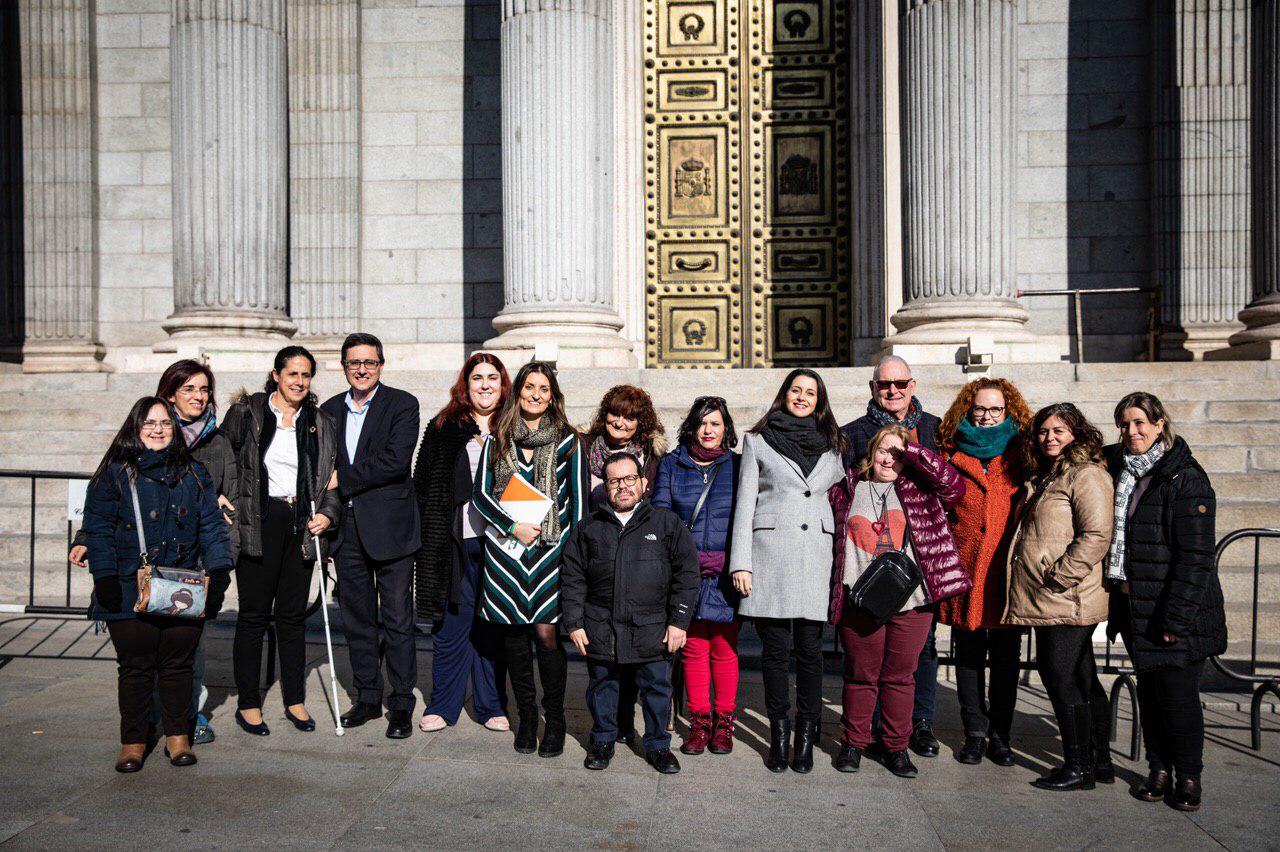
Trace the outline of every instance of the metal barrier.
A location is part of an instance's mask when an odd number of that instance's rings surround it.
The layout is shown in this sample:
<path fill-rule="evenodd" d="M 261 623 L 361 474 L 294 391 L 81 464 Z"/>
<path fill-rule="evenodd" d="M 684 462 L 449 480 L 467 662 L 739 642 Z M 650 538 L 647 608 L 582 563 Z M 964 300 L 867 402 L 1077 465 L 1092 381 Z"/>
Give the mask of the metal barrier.
<path fill-rule="evenodd" d="M 87 606 L 72 606 L 71 584 L 73 566 L 68 557 L 66 562 L 64 604 L 60 606 L 40 605 L 35 604 L 36 578 L 37 511 L 37 484 L 40 480 L 85 481 L 91 478 L 90 474 L 56 471 L 0 469 L 0 479 L 30 479 L 28 592 L 26 604 L 0 604 L 0 613 L 18 613 L 36 615 L 85 615 Z M 69 552 L 74 531 L 72 522 L 68 519 L 66 549 Z"/>
<path fill-rule="evenodd" d="M 1112 294 L 1149 293 L 1147 344 L 1147 362 L 1152 363 L 1157 360 L 1161 330 L 1160 325 L 1160 286 L 1154 287 L 1128 287 L 1085 289 L 1017 290 L 1017 298 L 1030 297 L 1067 296 L 1072 299 L 1074 314 L 1072 334 L 1075 346 L 1074 366 L 1075 370 L 1075 379 L 1079 381 L 1079 366 L 1084 363 L 1083 300 L 1085 296 Z"/>
<path fill-rule="evenodd" d="M 1220 540 L 1215 551 L 1215 570 L 1219 571 L 1222 558 L 1228 547 L 1238 541 L 1251 538 L 1254 544 L 1252 589 L 1251 636 L 1248 675 L 1234 671 L 1218 657 L 1212 658 L 1212 663 L 1223 674 L 1232 679 L 1253 686 L 1250 714 L 1251 736 L 1251 748 L 1256 751 L 1261 750 L 1261 706 L 1267 692 L 1280 701 L 1280 674 L 1257 675 L 1257 659 L 1259 595 L 1261 565 L 1260 552 L 1262 539 L 1280 539 L 1280 528 L 1246 528 L 1229 533 Z"/>

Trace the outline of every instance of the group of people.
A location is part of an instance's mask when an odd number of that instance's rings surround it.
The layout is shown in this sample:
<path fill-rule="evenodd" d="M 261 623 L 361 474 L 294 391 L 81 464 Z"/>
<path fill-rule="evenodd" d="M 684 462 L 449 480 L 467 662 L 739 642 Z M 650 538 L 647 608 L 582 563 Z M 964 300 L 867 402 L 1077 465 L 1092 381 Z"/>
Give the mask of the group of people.
<path fill-rule="evenodd" d="M 1113 445 L 1068 401 L 1033 411 L 1005 378 L 980 378 L 965 385 L 941 419 L 923 410 L 908 363 L 892 355 L 876 365 L 866 415 L 839 427 L 821 375 L 807 368 L 790 371 L 764 416 L 740 438 L 727 404 L 715 395 L 694 400 L 670 449 L 649 394 L 629 384 L 610 389 L 585 432 L 571 425 L 553 364 L 526 362 L 512 378 L 496 356 L 478 352 L 466 360 L 445 404 L 419 435 L 418 401 L 381 381 L 384 349 L 372 335 L 352 334 L 341 349 L 349 390 L 320 405 L 310 390 L 316 360 L 299 345 L 280 350 L 263 392 L 241 395 L 218 423 L 210 368 L 181 360 L 162 375 L 156 396 L 137 401 L 90 483 L 83 532 L 71 557 L 94 573 L 93 615 L 106 621 L 120 662 L 121 772 L 140 769 L 157 724 L 176 766 L 196 762 L 190 744 L 213 738 L 203 705 L 201 625 L 218 615 L 233 568 L 240 600 L 234 647 L 238 726 L 250 734 L 269 735 L 259 687 L 263 631 L 275 621 L 285 717 L 301 731 L 316 728 L 304 702 L 304 621 L 314 565 L 332 557 L 356 692 L 345 728 L 386 716 L 388 738 L 410 736 L 416 679 L 415 621 L 434 623 L 432 671 L 421 731 L 438 731 L 458 723 L 469 690 L 476 719 L 492 731 L 514 731 L 514 749 L 552 758 L 565 748 L 566 638 L 586 660 L 592 726 L 585 766 L 605 770 L 618 742 L 639 746 L 657 772 L 679 772 L 666 724 L 672 697 L 671 658 L 680 653 L 689 710 L 683 755 L 732 751 L 738 707 L 740 624 L 751 622 L 760 640 L 771 771 L 810 773 L 821 734 L 824 624 L 834 625 L 845 657 L 837 771 L 858 772 L 865 753 L 902 778 L 918 774 L 909 753 L 934 757 L 938 622 L 951 626 L 964 736 L 956 760 L 1010 766 L 1021 649 L 1031 627 L 1036 665 L 1062 734 L 1063 762 L 1034 784 L 1047 790 L 1082 790 L 1113 781 L 1107 703 L 1092 651 L 1098 623 L 1123 639 L 1134 667 L 1150 774 L 1134 795 L 1187 810 L 1199 808 L 1204 730 L 1198 686 L 1205 659 L 1226 650 L 1225 614 L 1213 556 L 1215 505 L 1211 484 L 1158 398 L 1136 391 L 1115 405 Z M 139 566 L 202 567 L 209 585 L 204 620 L 134 612 Z M 901 580 L 887 612 L 883 607 L 886 571 Z"/>

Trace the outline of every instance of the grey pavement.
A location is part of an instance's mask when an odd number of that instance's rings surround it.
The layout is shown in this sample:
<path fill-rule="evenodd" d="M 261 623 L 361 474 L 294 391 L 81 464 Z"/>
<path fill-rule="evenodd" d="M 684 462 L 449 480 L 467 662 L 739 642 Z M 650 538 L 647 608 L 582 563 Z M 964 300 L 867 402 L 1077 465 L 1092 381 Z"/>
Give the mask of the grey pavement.
<path fill-rule="evenodd" d="M 1262 753 L 1248 749 L 1248 721 L 1231 700 L 1209 702 L 1204 809 L 1190 816 L 1128 795 L 1146 768 L 1117 755 L 1122 782 L 1090 792 L 1055 794 L 1033 789 L 1029 782 L 1052 762 L 1059 748 L 1047 703 L 1037 686 L 1023 687 L 1015 729 L 1016 767 L 962 766 L 951 757 L 961 738 L 954 689 L 943 680 L 938 731 L 945 748 L 938 759 L 916 758 L 921 777 L 902 781 L 868 760 L 857 775 L 841 775 L 830 766 L 839 714 L 839 678 L 829 669 L 822 753 L 811 775 L 769 774 L 761 763 L 767 732 L 758 670 L 743 671 L 744 718 L 733 755 L 681 757 L 682 773 L 659 777 L 638 755 L 622 749 L 605 773 L 581 768 L 589 719 L 583 703 L 585 668 L 571 662 L 569 687 L 570 741 L 563 756 L 549 760 L 512 751 L 510 734 L 491 733 L 467 717 L 443 732 L 390 742 L 377 722 L 335 738 L 325 688 L 324 646 L 310 636 L 309 707 L 320 725 L 315 733 L 297 733 L 285 721 L 276 688 L 268 694 L 265 712 L 272 736 L 253 738 L 234 726 L 229 623 L 218 622 L 210 636 L 210 704 L 218 740 L 197 750 L 199 765 L 177 770 L 157 752 L 140 773 L 124 777 L 112 771 L 118 727 L 110 645 L 85 622 L 4 617 L 0 624 L 0 840 L 13 848 L 199 847 L 492 849 L 805 848 L 1028 849 L 1280 849 L 1280 719 L 1269 713 Z M 1128 746 L 1129 709 L 1122 706 L 1117 749 Z M 419 664 L 425 686 L 430 672 L 429 642 L 424 642 Z M 344 648 L 338 649 L 339 679 L 350 683 Z"/>

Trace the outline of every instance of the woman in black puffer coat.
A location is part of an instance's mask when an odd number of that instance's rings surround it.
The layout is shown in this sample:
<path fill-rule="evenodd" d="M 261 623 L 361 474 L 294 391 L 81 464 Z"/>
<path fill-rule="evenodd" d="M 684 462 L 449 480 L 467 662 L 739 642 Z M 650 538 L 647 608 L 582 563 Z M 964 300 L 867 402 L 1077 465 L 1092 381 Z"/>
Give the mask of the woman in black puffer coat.
<path fill-rule="evenodd" d="M 1145 801 L 1161 801 L 1172 792 L 1175 808 L 1194 811 L 1200 807 L 1204 728 L 1199 689 L 1205 658 L 1223 653 L 1228 646 L 1223 596 L 1215 562 L 1215 495 L 1208 477 L 1182 438 L 1175 436 L 1172 423 L 1158 398 L 1138 391 L 1121 400 L 1115 410 L 1115 421 L 1121 432 L 1121 443 L 1106 449 L 1107 462 L 1116 483 L 1115 526 L 1105 573 L 1110 591 L 1109 633 L 1122 635 L 1137 673 L 1137 697 L 1151 775 L 1134 795 Z"/>

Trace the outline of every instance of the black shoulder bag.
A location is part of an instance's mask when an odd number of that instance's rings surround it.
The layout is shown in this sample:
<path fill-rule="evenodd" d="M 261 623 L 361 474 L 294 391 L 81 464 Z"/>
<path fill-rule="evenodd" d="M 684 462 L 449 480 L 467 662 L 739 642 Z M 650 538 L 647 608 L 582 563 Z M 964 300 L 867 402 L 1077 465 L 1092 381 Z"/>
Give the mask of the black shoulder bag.
<path fill-rule="evenodd" d="M 878 555 L 848 591 L 846 603 L 858 609 L 878 625 L 883 625 L 900 612 L 915 591 L 922 583 L 922 576 L 918 564 L 903 550 L 894 550 Z M 909 526 L 904 535 L 904 541 L 909 540 L 910 532 Z"/>

